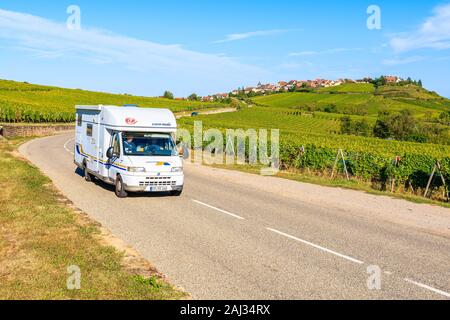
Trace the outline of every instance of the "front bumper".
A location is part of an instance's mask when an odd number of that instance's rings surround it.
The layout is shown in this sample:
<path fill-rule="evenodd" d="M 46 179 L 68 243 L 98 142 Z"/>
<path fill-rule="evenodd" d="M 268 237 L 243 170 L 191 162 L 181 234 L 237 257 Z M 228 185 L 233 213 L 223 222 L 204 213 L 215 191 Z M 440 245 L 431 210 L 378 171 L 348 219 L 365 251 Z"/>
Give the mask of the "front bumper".
<path fill-rule="evenodd" d="M 184 173 L 165 173 L 167 174 L 155 175 L 146 175 L 142 174 L 136 175 L 122 175 L 122 178 L 124 185 L 125 190 L 131 192 L 160 192 L 158 191 L 153 191 L 156 189 L 165 189 L 162 191 L 182 191 L 184 184 Z"/>

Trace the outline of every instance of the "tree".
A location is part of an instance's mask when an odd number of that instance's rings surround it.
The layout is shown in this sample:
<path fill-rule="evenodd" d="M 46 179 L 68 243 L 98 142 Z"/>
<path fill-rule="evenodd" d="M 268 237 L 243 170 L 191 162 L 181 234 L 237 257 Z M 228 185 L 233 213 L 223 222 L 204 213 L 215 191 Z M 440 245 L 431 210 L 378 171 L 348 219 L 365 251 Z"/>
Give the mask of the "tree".
<path fill-rule="evenodd" d="M 408 137 L 417 133 L 417 121 L 410 110 L 406 109 L 401 111 L 399 115 L 394 116 L 391 120 L 390 127 L 391 125 L 391 132 L 394 138 L 398 140 L 408 140 Z"/>
<path fill-rule="evenodd" d="M 164 98 L 173 100 L 174 98 L 174 97 L 173 93 L 169 91 L 165 91 L 163 96 Z"/>
<path fill-rule="evenodd" d="M 351 118 L 347 116 L 340 118 L 340 130 L 341 134 L 346 134 L 351 135 L 352 133 L 352 127 Z"/>
<path fill-rule="evenodd" d="M 345 116 L 340 119 L 341 123 L 341 134 L 355 135 L 360 136 L 365 136 L 367 137 L 371 135 L 371 129 L 369 124 L 365 119 L 358 121 L 352 121 L 351 117 Z"/>
<path fill-rule="evenodd" d="M 230 107 L 232 108 L 236 108 L 234 109 L 240 110 L 241 108 L 241 104 L 238 99 L 233 98 L 232 100 L 231 98 Z"/>
<path fill-rule="evenodd" d="M 422 88 L 423 88 L 423 85 L 422 80 L 419 80 L 418 82 L 418 86 Z"/>
<path fill-rule="evenodd" d="M 382 76 L 380 77 L 375 79 L 370 82 L 375 86 L 376 89 L 381 86 L 383 86 L 387 84 L 387 80 L 386 77 Z"/>
<path fill-rule="evenodd" d="M 363 136 L 367 137 L 370 136 L 370 130 L 371 130 L 368 122 L 364 119 L 360 121 L 356 121 L 354 125 L 354 134 L 359 136 Z"/>
<path fill-rule="evenodd" d="M 331 113 L 337 113 L 337 108 L 336 104 L 331 104 L 329 105 L 324 108 L 324 112 Z"/>
<path fill-rule="evenodd" d="M 442 112 L 439 117 L 439 121 L 440 123 L 445 125 L 450 126 L 450 111 L 444 111 L 446 112 Z"/>
<path fill-rule="evenodd" d="M 379 117 L 374 128 L 374 136 L 385 139 L 392 138 L 398 140 L 409 140 L 410 137 L 418 134 L 418 123 L 416 118 L 415 118 L 410 110 L 406 109 L 397 114 L 392 114 L 386 111 L 380 112 Z"/>
<path fill-rule="evenodd" d="M 375 137 L 377 137 L 382 139 L 386 139 L 390 137 L 390 134 L 388 125 L 385 120 L 379 119 L 378 119 L 374 127 L 373 133 Z"/>
<path fill-rule="evenodd" d="M 188 98 L 188 100 L 195 101 L 199 100 L 199 98 L 197 94 L 195 93 L 191 94 Z"/>

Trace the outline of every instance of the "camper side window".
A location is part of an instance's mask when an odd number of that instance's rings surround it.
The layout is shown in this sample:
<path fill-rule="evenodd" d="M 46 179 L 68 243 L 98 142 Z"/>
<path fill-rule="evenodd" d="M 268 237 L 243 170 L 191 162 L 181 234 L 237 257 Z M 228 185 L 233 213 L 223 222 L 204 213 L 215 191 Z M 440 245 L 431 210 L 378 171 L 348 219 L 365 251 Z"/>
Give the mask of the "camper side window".
<path fill-rule="evenodd" d="M 92 137 L 93 135 L 93 125 L 91 124 L 87 124 L 87 131 L 86 133 L 88 137 Z"/>
<path fill-rule="evenodd" d="M 113 146 L 114 154 L 118 154 L 119 156 L 120 152 L 120 143 L 119 134 L 115 134 L 113 140 Z"/>
<path fill-rule="evenodd" d="M 77 124 L 80 128 L 82 125 L 82 114 L 78 114 L 77 117 Z"/>

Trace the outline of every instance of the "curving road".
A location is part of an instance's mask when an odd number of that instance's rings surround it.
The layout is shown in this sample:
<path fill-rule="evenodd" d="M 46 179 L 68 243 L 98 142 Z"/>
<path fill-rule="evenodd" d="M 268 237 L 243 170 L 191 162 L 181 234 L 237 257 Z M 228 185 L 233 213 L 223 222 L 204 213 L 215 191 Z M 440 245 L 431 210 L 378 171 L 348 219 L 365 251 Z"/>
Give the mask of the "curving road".
<path fill-rule="evenodd" d="M 182 197 L 134 195 L 126 199 L 117 199 L 110 187 L 100 183 L 87 183 L 77 174 L 72 155 L 73 142 L 71 133 L 31 141 L 20 148 L 20 152 L 51 178 L 56 186 L 81 209 L 136 249 L 174 282 L 184 288 L 197 299 L 450 299 L 450 210 L 352 191 L 311 185 L 280 179 L 186 164 L 186 188 Z M 380 271 L 381 289 L 369 290 L 367 283 L 378 284 L 371 275 Z"/>

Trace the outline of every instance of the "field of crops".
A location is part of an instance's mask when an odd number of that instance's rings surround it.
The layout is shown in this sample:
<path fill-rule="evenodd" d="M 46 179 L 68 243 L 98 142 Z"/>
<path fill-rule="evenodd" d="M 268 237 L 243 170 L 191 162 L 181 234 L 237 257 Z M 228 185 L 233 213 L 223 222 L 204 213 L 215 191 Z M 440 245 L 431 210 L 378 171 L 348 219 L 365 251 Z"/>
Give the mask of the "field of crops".
<path fill-rule="evenodd" d="M 252 98 L 257 105 L 281 108 L 304 109 L 308 109 L 312 110 L 327 107 L 334 106 L 339 113 L 376 116 L 380 110 L 386 109 L 395 112 L 405 109 L 411 110 L 416 116 L 421 117 L 428 113 L 437 116 L 441 111 L 449 110 L 450 106 L 450 100 L 442 98 L 435 94 L 418 87 L 407 87 L 388 86 L 379 88 L 376 93 L 372 85 L 366 84 L 348 84 L 331 88 L 325 88 L 309 93 L 303 92 L 276 94 Z"/>
<path fill-rule="evenodd" d="M 308 169 L 320 171 L 332 169 L 339 149 L 343 149 L 346 159 L 346 164 L 352 176 L 367 181 L 375 181 L 380 185 L 385 185 L 389 179 L 395 178 L 398 188 L 407 185 L 415 189 L 424 188 L 431 172 L 437 160 L 441 163 L 446 178 L 450 181 L 450 146 L 404 142 L 335 134 L 339 129 L 339 120 L 332 115 L 325 113 L 319 113 L 309 114 L 297 111 L 298 115 L 286 114 L 287 111 L 296 112 L 291 109 L 287 108 L 253 107 L 234 113 L 212 115 L 181 119 L 180 124 L 183 128 L 192 129 L 194 121 L 202 121 L 204 128 L 235 129 L 281 129 L 281 161 L 285 167 L 299 169 Z M 360 117 L 373 122 L 374 118 Z"/>
<path fill-rule="evenodd" d="M 404 109 L 412 110 L 416 116 L 421 117 L 427 114 L 437 115 L 444 110 L 450 110 L 450 101 L 418 87 L 383 87 L 376 90 L 369 85 L 357 85 L 353 84 L 336 87 L 331 92 L 323 89 L 315 93 L 285 93 L 252 98 L 254 102 L 253 107 L 245 107 L 238 112 L 186 118 L 180 120 L 180 127 L 193 128 L 193 121 L 203 121 L 204 128 L 237 129 L 281 129 L 281 161 L 285 167 L 299 169 L 330 170 L 333 166 L 338 150 L 342 148 L 346 157 L 346 163 L 351 175 L 357 178 L 384 184 L 393 177 L 399 187 L 405 183 L 414 188 L 423 188 L 437 160 L 441 163 L 445 177 L 450 181 L 450 147 L 438 145 L 391 141 L 369 138 L 339 135 L 340 127 L 340 118 L 347 112 L 352 119 L 359 120 L 365 119 L 371 124 L 375 123 L 377 113 L 382 109 L 397 111 Z M 114 105 L 135 104 L 145 107 L 158 107 L 169 108 L 174 111 L 186 111 L 227 106 L 219 104 L 130 96 L 34 85 L 0 80 L 0 122 L 74 122 L 74 105 L 79 104 L 110 104 Z M 313 108 L 331 106 L 336 107 L 335 113 L 323 112 Z"/>
<path fill-rule="evenodd" d="M 404 97 L 412 99 L 427 100 L 431 101 L 434 100 L 440 100 L 444 99 L 437 94 L 438 93 L 428 91 L 428 90 L 412 85 L 400 86 L 394 85 L 383 86 L 379 87 L 376 91 L 377 94 L 382 95 L 386 97 L 394 97 L 392 98 Z"/>
<path fill-rule="evenodd" d="M 222 104 L 206 103 L 194 101 L 185 101 L 114 94 L 68 89 L 46 86 L 35 85 L 4 80 L 0 80 L 0 122 L 31 122 L 35 123 L 44 122 L 70 122 L 75 120 L 75 116 L 74 111 L 75 105 L 94 105 L 99 104 L 112 105 L 136 104 L 142 107 L 157 108 L 168 108 L 175 112 L 197 110 L 208 108 L 221 107 L 226 106 Z"/>
<path fill-rule="evenodd" d="M 373 84 L 365 84 L 347 83 L 335 87 L 321 88 L 316 91 L 319 92 L 329 92 L 348 93 L 373 93 L 375 92 L 375 88 Z"/>
<path fill-rule="evenodd" d="M 397 187 L 406 188 L 410 186 L 414 189 L 424 189 L 435 164 L 438 160 L 442 167 L 446 180 L 450 180 L 450 147 L 437 145 L 402 142 L 359 137 L 337 135 L 329 136 L 309 134 L 300 135 L 286 135 L 282 138 L 281 153 L 281 159 L 287 167 L 299 169 L 329 170 L 333 167 L 338 149 L 343 149 L 346 159 L 346 164 L 351 175 L 357 178 L 376 183 L 382 186 L 387 184 L 390 179 L 395 178 Z"/>
<path fill-rule="evenodd" d="M 309 113 L 303 113 L 291 110 L 285 111 L 277 109 L 265 108 L 250 108 L 239 111 L 241 112 L 227 113 L 196 117 L 192 119 L 180 119 L 180 123 L 191 123 L 194 119 L 197 121 L 204 121 L 210 127 L 235 129 L 264 128 L 270 128 L 279 129 L 285 133 L 289 133 L 294 134 L 300 132 L 314 132 L 327 134 L 339 132 L 339 121 L 336 119 L 323 117 Z"/>

